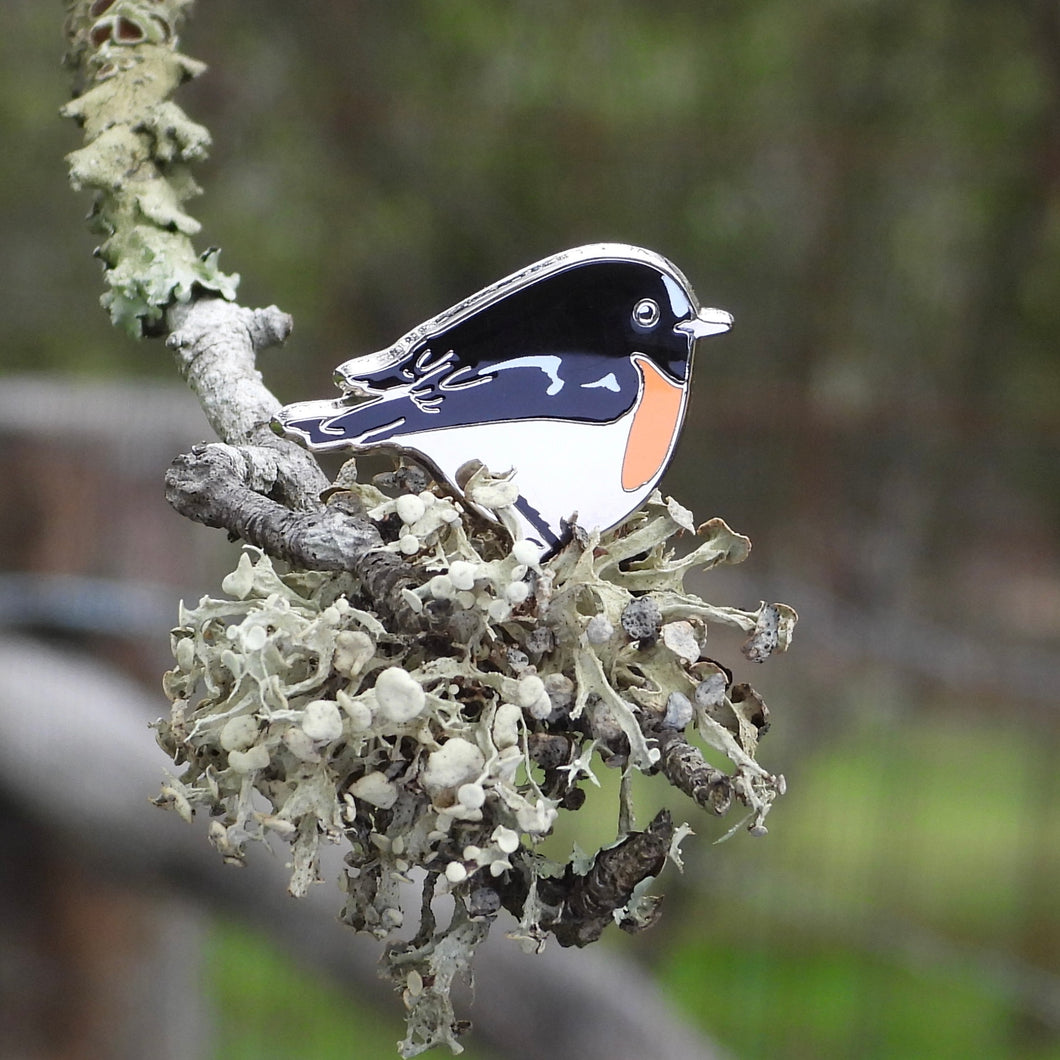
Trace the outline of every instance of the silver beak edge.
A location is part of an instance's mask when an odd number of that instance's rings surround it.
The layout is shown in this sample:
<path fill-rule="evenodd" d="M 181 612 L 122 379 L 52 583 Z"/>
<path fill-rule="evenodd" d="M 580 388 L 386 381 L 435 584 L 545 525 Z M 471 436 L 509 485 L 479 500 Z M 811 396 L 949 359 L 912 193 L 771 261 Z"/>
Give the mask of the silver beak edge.
<path fill-rule="evenodd" d="M 733 325 L 733 316 L 726 311 L 714 308 L 701 308 L 693 319 L 678 324 L 675 329 L 698 339 L 727 332 Z"/>

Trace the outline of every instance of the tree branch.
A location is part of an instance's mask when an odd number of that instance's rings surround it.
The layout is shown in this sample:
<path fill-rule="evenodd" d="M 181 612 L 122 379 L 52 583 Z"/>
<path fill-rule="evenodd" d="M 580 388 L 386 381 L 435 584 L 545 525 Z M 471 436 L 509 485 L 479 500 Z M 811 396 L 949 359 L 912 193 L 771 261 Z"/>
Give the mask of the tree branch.
<path fill-rule="evenodd" d="M 296 567 L 307 570 L 349 571 L 359 579 L 361 591 L 381 615 L 402 632 L 415 632 L 422 628 L 421 617 L 409 608 L 402 595 L 405 589 L 421 584 L 410 567 L 394 554 L 383 550 L 379 529 L 368 519 L 357 496 L 344 491 L 332 494 L 327 505 L 308 512 L 297 512 L 263 494 L 264 482 L 274 476 L 287 452 L 259 447 L 213 444 L 197 446 L 174 460 L 165 476 L 166 500 L 181 514 L 205 525 L 222 529 Z"/>
<path fill-rule="evenodd" d="M 656 739 L 662 755 L 659 765 L 661 770 L 671 784 L 709 812 L 717 816 L 725 815 L 730 808 L 733 796 L 731 778 L 708 763 L 700 750 L 689 742 L 680 730 L 659 726 L 650 733 Z"/>
<path fill-rule="evenodd" d="M 350 503 L 322 506 L 321 494 L 329 482 L 316 460 L 298 445 L 271 432 L 270 422 L 280 406 L 254 365 L 257 351 L 286 341 L 293 325 L 290 317 L 275 307 L 251 311 L 232 302 L 238 277 L 226 277 L 216 269 L 216 251 L 197 256 L 191 242 L 200 225 L 183 210 L 182 202 L 199 192 L 187 167 L 205 156 L 210 140 L 207 130 L 191 122 L 169 97 L 182 82 L 203 72 L 203 65 L 178 52 L 176 31 L 190 0 L 162 0 L 149 4 L 128 0 L 117 14 L 107 5 L 76 0 L 68 18 L 69 61 L 82 94 L 63 109 L 85 130 L 85 146 L 68 157 L 73 186 L 96 191 L 92 226 L 107 237 L 97 252 L 104 262 L 108 290 L 102 299 L 115 322 L 134 334 L 166 332 L 178 367 L 224 446 L 202 446 L 176 459 L 165 479 L 167 500 L 180 513 L 256 545 L 272 555 L 308 569 L 348 570 L 359 576 L 370 602 L 402 628 L 418 628 L 418 621 L 400 597 L 403 586 L 416 583 L 408 567 L 392 554 L 379 554 L 380 534 L 359 506 Z"/>
<path fill-rule="evenodd" d="M 167 318 L 171 331 L 165 345 L 172 351 L 179 371 L 199 400 L 208 421 L 224 443 L 248 450 L 243 454 L 250 472 L 244 483 L 258 493 L 268 493 L 296 510 L 315 511 L 321 507 L 320 495 L 329 482 L 315 459 L 295 443 L 274 435 L 269 423 L 281 404 L 264 383 L 255 365 L 256 351 L 285 342 L 293 325 L 292 318 L 275 307 L 252 310 L 215 298 L 201 298 L 189 304 L 179 304 L 170 309 Z M 210 526 L 220 526 L 244 538 L 240 528 L 256 514 L 207 481 L 201 481 L 196 494 L 200 501 L 212 490 Z M 180 500 L 177 476 L 171 486 L 167 476 L 167 499 L 181 513 L 200 522 L 193 499 Z M 193 454 L 180 459 L 193 462 Z"/>

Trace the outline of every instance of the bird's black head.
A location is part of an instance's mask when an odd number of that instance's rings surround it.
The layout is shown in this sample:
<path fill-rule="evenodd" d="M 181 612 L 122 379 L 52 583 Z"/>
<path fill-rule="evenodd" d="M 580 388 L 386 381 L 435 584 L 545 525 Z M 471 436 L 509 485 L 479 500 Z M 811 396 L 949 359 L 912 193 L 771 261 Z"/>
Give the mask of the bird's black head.
<path fill-rule="evenodd" d="M 498 282 L 413 330 L 388 350 L 347 361 L 336 370 L 336 382 L 349 393 L 371 395 L 414 382 L 426 368 L 436 375 L 439 360 L 452 350 L 451 366 L 475 373 L 524 357 L 561 357 L 566 365 L 581 365 L 592 374 L 609 359 L 627 359 L 634 353 L 644 354 L 679 385 L 687 382 L 694 338 L 729 330 L 732 317 L 719 310 L 701 310 L 687 280 L 668 260 L 652 252 L 620 244 L 598 244 L 564 252 Z"/>

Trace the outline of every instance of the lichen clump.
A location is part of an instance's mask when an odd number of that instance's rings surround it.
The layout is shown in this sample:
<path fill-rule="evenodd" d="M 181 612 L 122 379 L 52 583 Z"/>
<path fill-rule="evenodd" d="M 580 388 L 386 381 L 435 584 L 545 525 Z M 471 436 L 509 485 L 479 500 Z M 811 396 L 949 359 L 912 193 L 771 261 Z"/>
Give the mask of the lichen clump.
<path fill-rule="evenodd" d="M 243 862 L 249 841 L 276 837 L 290 844 L 290 893 L 301 896 L 318 879 L 321 842 L 346 846 L 344 921 L 389 942 L 383 965 L 403 989 L 410 1022 L 404 1057 L 444 1042 L 457 1051 L 460 1030 L 447 994 L 454 976 L 469 972 L 471 955 L 503 906 L 519 921 L 515 934 L 534 949 L 551 933 L 564 945 L 591 943 L 612 920 L 633 931 L 653 921 L 658 910 L 646 889 L 687 832 L 661 813 L 644 832 L 622 829 L 613 847 L 557 865 L 536 851 L 562 811 L 577 811 L 600 766 L 662 774 L 709 812 L 724 813 L 735 800 L 746 805 L 748 830 L 758 833 L 782 782 L 754 761 L 768 712 L 758 696 L 703 652 L 711 624 L 734 626 L 750 635 L 744 654 L 757 661 L 787 646 L 796 616 L 781 604 L 748 611 L 709 604 L 682 589 L 687 571 L 744 560 L 750 544 L 717 519 L 696 528 L 689 511 L 657 494 L 621 527 L 604 535 L 576 533 L 569 546 L 544 563 L 529 542 L 511 542 L 504 531 L 505 483 L 482 472 L 475 495 L 480 507 L 492 501 L 498 522 L 489 521 L 420 481 L 393 496 L 352 480 L 344 483 L 382 529 L 388 548 L 406 557 L 423 582 L 403 595 L 422 622 L 421 633 L 394 633 L 367 604 L 353 575 L 300 571 L 279 574 L 268 557 L 248 547 L 222 585 L 226 596 L 183 609 L 172 642 L 177 665 L 164 679 L 172 714 L 157 725 L 160 743 L 184 772 L 167 778 L 158 801 L 189 819 L 197 808 L 208 811 L 210 839 L 227 861 Z M 401 892 L 415 882 L 424 890 L 419 927 L 411 941 L 396 941 L 405 918 Z M 733 764 L 729 774 L 710 766 L 685 735 L 691 729 Z M 430 900 L 448 891 L 454 900 L 450 923 L 438 929 Z M 697 545 L 678 559 L 671 543 L 695 536 Z M 634 820 L 624 784 L 619 824 Z"/>

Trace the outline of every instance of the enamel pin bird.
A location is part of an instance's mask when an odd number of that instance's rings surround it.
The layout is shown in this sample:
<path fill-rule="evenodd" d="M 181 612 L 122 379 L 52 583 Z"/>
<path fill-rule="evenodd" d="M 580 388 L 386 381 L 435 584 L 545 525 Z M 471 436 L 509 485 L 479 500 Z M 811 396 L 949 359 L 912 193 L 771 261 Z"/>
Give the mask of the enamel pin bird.
<path fill-rule="evenodd" d="M 663 474 L 673 452 L 686 409 L 695 340 L 729 331 L 733 317 L 723 310 L 700 308 L 688 281 L 672 263 L 654 252 L 628 245 L 608 243 L 575 248 L 544 259 L 480 291 L 407 333 L 388 349 L 347 360 L 334 373 L 342 398 L 288 404 L 278 415 L 274 426 L 316 450 L 390 450 L 424 463 L 459 496 L 468 468 L 480 462 L 496 472 L 514 469 L 519 495 L 514 507 L 526 538 L 548 556 L 568 540 L 571 519 L 587 530 L 612 528 L 641 505 Z"/>

